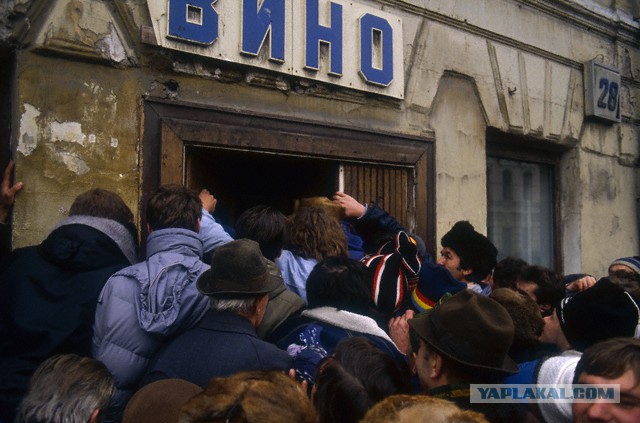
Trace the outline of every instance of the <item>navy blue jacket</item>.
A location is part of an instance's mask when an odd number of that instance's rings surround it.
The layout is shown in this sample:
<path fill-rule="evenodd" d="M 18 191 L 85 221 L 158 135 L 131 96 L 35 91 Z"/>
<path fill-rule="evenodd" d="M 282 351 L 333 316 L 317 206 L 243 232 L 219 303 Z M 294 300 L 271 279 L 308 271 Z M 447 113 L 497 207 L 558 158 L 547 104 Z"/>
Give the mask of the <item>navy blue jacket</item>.
<path fill-rule="evenodd" d="M 269 343 L 258 338 L 254 327 L 248 319 L 237 314 L 210 310 L 196 326 L 181 334 L 160 351 L 150 364 L 143 380 L 143 385 L 162 379 L 173 378 L 184 379 L 205 388 L 212 377 L 225 377 L 237 372 L 255 370 L 281 370 L 286 371 L 292 367 L 292 360 L 286 352 Z"/>
<path fill-rule="evenodd" d="M 85 356 L 90 355 L 92 328 L 98 295 L 106 281 L 113 273 L 135 261 L 135 247 L 133 235 L 122 225 L 112 220 L 86 216 L 71 216 L 60 223 L 42 244 L 18 249 L 12 252 L 0 266 L 0 421 L 12 421 L 14 412 L 22 396 L 26 393 L 30 376 L 44 360 L 56 354 L 74 353 Z"/>
<path fill-rule="evenodd" d="M 361 237 L 364 244 L 362 247 L 366 255 L 374 252 L 385 242 L 391 239 L 399 231 L 407 231 L 395 218 L 375 203 L 371 203 L 367 205 L 367 209 L 362 217 L 358 219 L 351 219 L 350 222 L 352 222 L 357 234 Z"/>
<path fill-rule="evenodd" d="M 267 339 L 279 347 L 288 350 L 291 354 L 295 354 L 293 368 L 299 378 L 313 384 L 316 367 L 321 359 L 332 354 L 339 342 L 345 339 L 358 336 L 366 337 L 373 345 L 393 359 L 399 369 L 405 370 L 407 365 L 406 356 L 400 352 L 387 335 L 380 336 L 384 331 L 376 326 L 376 322 L 370 317 L 333 309 L 332 307 L 321 307 L 303 312 L 300 316 L 291 317 L 281 324 Z M 326 318 L 318 319 L 312 313 L 324 314 Z"/>

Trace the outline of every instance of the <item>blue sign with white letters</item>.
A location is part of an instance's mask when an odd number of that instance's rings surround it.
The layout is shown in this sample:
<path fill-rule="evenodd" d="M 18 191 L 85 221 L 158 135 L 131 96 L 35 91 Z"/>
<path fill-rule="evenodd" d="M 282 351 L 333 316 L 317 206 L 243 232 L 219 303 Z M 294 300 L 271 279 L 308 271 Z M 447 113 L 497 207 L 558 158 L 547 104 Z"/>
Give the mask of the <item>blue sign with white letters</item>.
<path fill-rule="evenodd" d="M 404 97 L 402 42 L 402 20 L 377 8 L 347 0 L 148 0 L 147 5 L 151 16 L 157 43 L 164 47 L 213 58 L 267 69 L 273 71 L 398 98 Z"/>

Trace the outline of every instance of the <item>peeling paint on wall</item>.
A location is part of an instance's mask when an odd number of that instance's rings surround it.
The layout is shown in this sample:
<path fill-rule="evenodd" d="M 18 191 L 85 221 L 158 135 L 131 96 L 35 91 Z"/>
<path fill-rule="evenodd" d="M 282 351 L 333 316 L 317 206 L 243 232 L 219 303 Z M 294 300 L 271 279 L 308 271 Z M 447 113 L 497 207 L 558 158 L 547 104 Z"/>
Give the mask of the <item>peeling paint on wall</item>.
<path fill-rule="evenodd" d="M 96 42 L 96 46 L 106 55 L 113 61 L 117 63 L 123 62 L 126 58 L 126 54 L 124 46 L 118 35 L 118 34 L 114 25 L 110 24 L 111 33 L 105 36 Z"/>
<path fill-rule="evenodd" d="M 78 157 L 74 154 L 65 152 L 59 152 L 58 155 L 58 159 L 65 165 L 67 169 L 76 174 L 81 175 L 86 174 L 90 170 L 88 166 L 85 161 Z"/>
<path fill-rule="evenodd" d="M 36 119 L 40 116 L 41 112 L 33 106 L 28 104 L 24 104 L 25 111 L 22 115 L 20 121 L 20 132 L 17 150 L 26 156 L 30 155 L 37 147 L 37 139 L 38 129 Z"/>
<path fill-rule="evenodd" d="M 82 133 L 81 123 L 75 122 L 53 122 L 50 124 L 51 136 L 51 140 L 54 142 L 61 141 L 72 142 L 77 143 L 83 146 L 85 145 L 86 135 Z"/>
<path fill-rule="evenodd" d="M 84 82 L 84 84 L 83 85 L 89 89 L 94 95 L 100 95 L 101 93 L 102 88 L 96 83 L 90 83 Z"/>
<path fill-rule="evenodd" d="M 82 118 L 79 120 L 89 122 L 97 118 L 104 119 L 115 119 L 117 115 L 117 97 L 113 91 L 108 89 L 103 88 L 100 84 L 93 82 L 87 83 L 86 81 L 83 85 L 87 88 L 89 92 L 82 92 L 81 96 L 84 106 L 82 110 Z"/>

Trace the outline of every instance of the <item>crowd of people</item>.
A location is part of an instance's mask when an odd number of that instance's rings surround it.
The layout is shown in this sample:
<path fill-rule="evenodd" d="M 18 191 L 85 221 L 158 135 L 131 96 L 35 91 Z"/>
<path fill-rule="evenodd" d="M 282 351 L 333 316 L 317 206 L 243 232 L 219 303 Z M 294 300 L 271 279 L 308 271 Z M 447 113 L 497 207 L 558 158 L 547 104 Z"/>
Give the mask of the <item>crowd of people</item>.
<path fill-rule="evenodd" d="M 607 276 L 565 275 L 512 256 L 499 261 L 496 246 L 467 221 L 456 222 L 441 239 L 440 256 L 434 261 L 422 240 L 375 203 L 363 203 L 345 193 L 301 200 L 291 217 L 268 205 L 256 205 L 241 214 L 230 228 L 215 219 L 216 198 L 206 189 L 198 193 L 179 185 L 164 185 L 151 192 L 145 208 L 145 241 L 140 246 L 132 212 L 116 193 L 97 188 L 77 196 L 65 217 L 41 244 L 4 253 L 0 265 L 0 423 L 125 422 L 308 422 L 323 423 L 424 422 L 640 422 L 640 256 L 613 259 Z M 620 402 L 472 402 L 472 384 L 619 384 Z M 5 222 L 22 183 L 11 184 L 11 163 L 4 174 L 0 195 L 0 219 Z"/>

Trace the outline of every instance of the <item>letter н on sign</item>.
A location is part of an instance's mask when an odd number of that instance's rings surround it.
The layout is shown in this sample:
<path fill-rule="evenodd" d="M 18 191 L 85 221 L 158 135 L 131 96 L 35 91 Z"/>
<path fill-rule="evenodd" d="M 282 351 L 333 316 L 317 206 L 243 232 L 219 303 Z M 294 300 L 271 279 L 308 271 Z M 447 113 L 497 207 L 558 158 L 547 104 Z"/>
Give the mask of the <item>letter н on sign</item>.
<path fill-rule="evenodd" d="M 371 6 L 344 0 L 148 0 L 147 3 L 157 44 L 161 47 L 224 61 L 265 69 L 271 71 L 400 99 L 404 98 L 403 43 L 403 26 L 400 18 Z"/>

